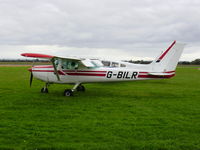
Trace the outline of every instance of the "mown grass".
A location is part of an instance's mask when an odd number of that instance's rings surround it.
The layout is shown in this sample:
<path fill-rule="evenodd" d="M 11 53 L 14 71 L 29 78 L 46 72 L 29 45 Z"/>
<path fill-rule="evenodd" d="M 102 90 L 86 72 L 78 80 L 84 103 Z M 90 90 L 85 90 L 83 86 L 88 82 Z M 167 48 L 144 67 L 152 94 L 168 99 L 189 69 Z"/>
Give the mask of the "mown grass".
<path fill-rule="evenodd" d="M 140 150 L 144 149 L 151 150 L 196 150 L 200 149 L 200 79 L 200 70 L 197 70 L 198 67 L 182 67 L 177 69 L 177 76 L 171 79 L 161 80 L 112 83 L 85 84 L 87 92 L 83 93 L 76 93 L 74 97 L 64 97 L 62 94 L 65 88 L 70 88 L 70 85 L 52 85 L 49 89 L 50 94 L 42 94 L 39 92 L 44 83 L 35 79 L 31 88 L 29 88 L 29 74 L 26 67 L 0 67 L 0 149 L 105 149 L 109 150 L 114 149 L 133 149 Z"/>

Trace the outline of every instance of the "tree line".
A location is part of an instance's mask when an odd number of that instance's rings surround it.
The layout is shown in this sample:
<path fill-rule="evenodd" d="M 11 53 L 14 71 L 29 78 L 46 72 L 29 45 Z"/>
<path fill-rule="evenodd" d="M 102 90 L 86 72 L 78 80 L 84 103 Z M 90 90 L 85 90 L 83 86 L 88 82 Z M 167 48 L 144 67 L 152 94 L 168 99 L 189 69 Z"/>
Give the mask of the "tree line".
<path fill-rule="evenodd" d="M 35 59 L 0 59 L 0 62 L 48 62 L 47 60 Z M 200 59 L 196 59 L 192 61 L 179 61 L 179 64 L 182 65 L 200 65 Z M 127 61 L 124 62 L 127 62 L 139 64 L 148 64 L 152 62 L 153 61 L 138 60 L 131 60 Z"/>
<path fill-rule="evenodd" d="M 48 60 L 36 59 L 0 59 L 0 62 L 48 62 Z"/>
<path fill-rule="evenodd" d="M 200 59 L 196 59 L 192 61 L 179 61 L 179 63 L 177 64 L 184 65 L 200 65 Z M 138 64 L 149 64 L 153 61 L 138 60 L 134 61 L 135 60 L 128 60 L 130 61 L 125 61 L 128 62 Z"/>

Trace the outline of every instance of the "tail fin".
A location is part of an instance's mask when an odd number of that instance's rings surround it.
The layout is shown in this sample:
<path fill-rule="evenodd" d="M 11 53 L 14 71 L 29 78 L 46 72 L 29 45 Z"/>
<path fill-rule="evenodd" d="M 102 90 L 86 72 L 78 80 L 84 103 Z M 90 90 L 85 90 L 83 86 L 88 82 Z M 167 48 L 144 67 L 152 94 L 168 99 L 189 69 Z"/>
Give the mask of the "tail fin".
<path fill-rule="evenodd" d="M 175 70 L 179 60 L 184 48 L 185 44 L 179 43 L 178 43 L 175 41 L 174 41 L 167 50 L 163 52 L 160 56 L 151 63 L 152 71 L 155 72 L 164 72 L 173 71 Z"/>

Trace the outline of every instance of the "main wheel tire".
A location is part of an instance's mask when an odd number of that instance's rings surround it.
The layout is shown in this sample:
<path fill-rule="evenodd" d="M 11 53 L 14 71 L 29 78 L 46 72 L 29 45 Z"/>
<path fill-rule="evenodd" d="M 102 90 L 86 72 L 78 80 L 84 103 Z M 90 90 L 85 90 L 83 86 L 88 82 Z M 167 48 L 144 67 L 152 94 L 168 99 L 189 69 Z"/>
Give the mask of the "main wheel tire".
<path fill-rule="evenodd" d="M 73 91 L 70 89 L 68 89 L 64 91 L 64 96 L 73 96 Z"/>
<path fill-rule="evenodd" d="M 48 93 L 48 88 L 42 88 L 41 91 L 41 93 Z"/>
<path fill-rule="evenodd" d="M 84 92 L 85 91 L 85 87 L 83 85 L 79 85 L 77 88 L 77 91 L 81 91 Z"/>

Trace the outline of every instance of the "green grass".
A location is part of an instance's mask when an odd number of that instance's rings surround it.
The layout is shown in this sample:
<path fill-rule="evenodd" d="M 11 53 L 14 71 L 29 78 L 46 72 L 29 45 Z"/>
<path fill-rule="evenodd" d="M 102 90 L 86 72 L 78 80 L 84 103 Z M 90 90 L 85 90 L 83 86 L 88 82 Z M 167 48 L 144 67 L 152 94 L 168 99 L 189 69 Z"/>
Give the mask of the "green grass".
<path fill-rule="evenodd" d="M 93 149 L 120 150 L 124 149 L 139 150 L 200 150 L 200 70 L 197 70 L 198 67 L 182 67 L 177 69 L 177 74 L 173 79 L 145 81 L 111 83 L 85 84 L 86 92 L 75 93 L 75 97 L 64 97 L 63 92 L 65 88 L 70 88 L 70 85 L 53 85 L 49 87 L 49 94 L 43 94 L 39 92 L 45 83 L 34 79 L 32 88 L 29 87 L 29 73 L 26 67 L 0 67 L 0 149 Z"/>

